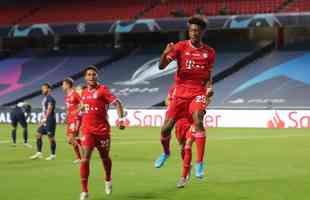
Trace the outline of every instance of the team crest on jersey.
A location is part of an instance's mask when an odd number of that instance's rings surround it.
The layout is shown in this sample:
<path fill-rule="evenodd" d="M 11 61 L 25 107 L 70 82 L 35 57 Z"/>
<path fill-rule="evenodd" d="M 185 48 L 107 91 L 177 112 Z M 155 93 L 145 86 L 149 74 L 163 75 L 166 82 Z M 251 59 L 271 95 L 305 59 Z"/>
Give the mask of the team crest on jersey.
<path fill-rule="evenodd" d="M 206 54 L 205 52 L 203 55 L 204 58 L 207 58 L 208 56 L 207 52 Z"/>
<path fill-rule="evenodd" d="M 185 56 L 186 54 L 187 56 L 191 54 L 189 52 L 185 52 Z"/>

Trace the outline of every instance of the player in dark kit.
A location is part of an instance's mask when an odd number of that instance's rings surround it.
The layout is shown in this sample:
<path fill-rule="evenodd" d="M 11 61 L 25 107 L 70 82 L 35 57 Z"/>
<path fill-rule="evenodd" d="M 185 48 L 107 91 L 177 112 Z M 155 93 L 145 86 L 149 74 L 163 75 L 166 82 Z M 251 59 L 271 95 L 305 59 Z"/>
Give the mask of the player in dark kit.
<path fill-rule="evenodd" d="M 41 90 L 44 97 L 42 101 L 42 119 L 39 125 L 39 127 L 37 131 L 37 139 L 36 143 L 37 149 L 37 153 L 30 157 L 30 159 L 37 159 L 42 158 L 42 148 L 43 144 L 42 139 L 43 135 L 47 135 L 50 143 L 51 155 L 45 159 L 48 160 L 54 160 L 56 157 L 56 142 L 55 137 L 56 125 L 56 121 L 55 112 L 56 102 L 54 98 L 52 97 L 51 92 L 51 87 L 48 83 L 44 83 L 41 87 Z"/>
<path fill-rule="evenodd" d="M 171 132 L 177 120 L 186 117 L 192 125 L 191 134 L 193 139 L 186 142 L 184 149 L 183 172 L 180 180 L 177 185 L 179 187 L 184 187 L 187 182 L 186 178 L 189 173 L 191 167 L 190 165 L 192 152 L 191 148 L 193 141 L 195 141 L 197 150 L 196 171 L 196 177 L 201 179 L 204 175 L 204 157 L 206 138 L 205 129 L 203 125 L 203 119 L 207 105 L 207 99 L 213 95 L 211 74 L 215 60 L 215 50 L 202 42 L 202 38 L 206 25 L 206 21 L 200 17 L 193 16 L 188 20 L 189 28 L 189 40 L 181 41 L 175 44 L 169 43 L 161 56 L 160 60 L 159 69 L 164 69 L 172 60 L 177 60 L 177 70 L 175 78 L 175 88 L 174 97 L 171 101 L 166 113 L 165 121 L 161 129 L 161 142 L 164 152 L 155 163 L 155 167 L 161 167 L 169 156 L 170 152 L 169 142 L 171 136 Z"/>
<path fill-rule="evenodd" d="M 105 192 L 109 195 L 112 191 L 112 162 L 109 155 L 111 142 L 110 134 L 111 130 L 108 118 L 108 112 L 109 105 L 115 105 L 119 119 L 119 129 L 124 129 L 124 113 L 123 106 L 119 99 L 112 94 L 106 86 L 98 82 L 98 72 L 96 67 L 91 66 L 86 68 L 84 72 L 85 79 L 87 86 L 82 92 L 81 99 L 83 113 L 82 122 L 82 146 L 84 154 L 83 154 L 80 167 L 80 172 L 82 191 L 80 195 L 80 200 L 84 200 L 88 198 L 88 179 L 90 170 L 89 167 L 92 153 L 95 147 L 98 151 L 105 171 Z"/>
<path fill-rule="evenodd" d="M 27 120 L 30 116 L 31 112 L 31 106 L 28 104 L 23 102 L 19 102 L 11 111 L 10 114 L 12 129 L 11 133 L 12 143 L 13 146 L 16 146 L 16 134 L 18 123 L 22 127 L 23 131 L 23 135 L 24 143 L 25 146 L 30 148 L 32 147 L 28 142 L 28 127 Z"/>

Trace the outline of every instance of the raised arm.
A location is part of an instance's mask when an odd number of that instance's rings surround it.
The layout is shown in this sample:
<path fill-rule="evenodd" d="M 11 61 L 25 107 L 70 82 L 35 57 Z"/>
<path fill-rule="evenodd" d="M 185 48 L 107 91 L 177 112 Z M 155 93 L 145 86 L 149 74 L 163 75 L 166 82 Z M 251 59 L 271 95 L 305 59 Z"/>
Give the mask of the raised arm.
<path fill-rule="evenodd" d="M 167 45 L 160 58 L 159 69 L 161 70 L 166 68 L 169 63 L 173 60 L 173 58 L 168 56 L 168 54 L 174 51 L 175 50 L 174 45 L 174 43 L 171 43 L 167 44 Z"/>
<path fill-rule="evenodd" d="M 124 129 L 125 128 L 124 121 L 125 114 L 124 109 L 124 107 L 120 100 L 116 99 L 113 103 L 113 104 L 116 108 L 118 117 L 120 122 L 119 127 L 120 129 Z"/>

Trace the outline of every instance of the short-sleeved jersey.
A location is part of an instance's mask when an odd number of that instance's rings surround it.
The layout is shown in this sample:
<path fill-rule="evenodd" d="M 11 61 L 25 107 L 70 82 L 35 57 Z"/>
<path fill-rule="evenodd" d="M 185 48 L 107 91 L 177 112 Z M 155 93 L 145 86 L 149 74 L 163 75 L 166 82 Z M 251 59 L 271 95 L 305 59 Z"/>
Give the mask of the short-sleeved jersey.
<path fill-rule="evenodd" d="M 81 100 L 84 107 L 84 111 L 82 121 L 82 130 L 83 134 L 89 134 L 104 135 L 110 133 L 110 125 L 108 121 L 108 111 L 109 105 L 117 99 L 110 91 L 107 87 L 103 85 L 99 85 L 96 89 L 91 89 L 87 88 L 82 91 Z"/>
<path fill-rule="evenodd" d="M 56 101 L 50 94 L 46 96 L 45 96 L 42 101 L 42 113 L 45 117 L 47 115 L 48 105 L 51 105 L 52 107 L 52 111 L 48 117 L 54 117 L 55 115 L 55 111 Z"/>
<path fill-rule="evenodd" d="M 75 90 L 71 90 L 66 96 L 65 94 L 65 102 L 67 110 L 67 119 L 68 121 L 77 119 L 79 117 L 79 113 L 77 112 L 79 108 L 80 102 L 80 95 Z"/>
<path fill-rule="evenodd" d="M 210 78 L 213 67 L 215 60 L 215 53 L 214 49 L 204 44 L 199 48 L 193 46 L 190 40 L 186 40 L 178 42 L 174 46 L 174 51 L 167 54 L 167 58 L 171 60 L 177 60 L 177 70 L 175 78 L 176 92 L 175 96 L 184 97 L 192 97 L 200 94 L 200 93 L 205 91 L 205 85 Z"/>

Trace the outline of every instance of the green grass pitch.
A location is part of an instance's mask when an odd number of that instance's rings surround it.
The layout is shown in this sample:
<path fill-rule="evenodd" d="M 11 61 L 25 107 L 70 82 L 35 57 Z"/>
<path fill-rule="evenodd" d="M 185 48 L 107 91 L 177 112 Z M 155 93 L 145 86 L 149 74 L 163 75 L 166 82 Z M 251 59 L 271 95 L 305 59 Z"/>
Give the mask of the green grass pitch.
<path fill-rule="evenodd" d="M 310 200 L 310 131 L 305 129 L 208 129 L 208 146 L 207 157 L 209 175 L 203 180 L 197 180 L 193 177 L 185 189 L 177 189 L 176 184 L 181 171 L 181 164 L 178 147 L 174 138 L 172 145 L 172 155 L 162 169 L 153 168 L 153 161 L 161 152 L 159 141 L 159 128 L 129 128 L 123 131 L 113 128 L 112 145 L 113 173 L 113 194 L 107 197 L 104 191 L 103 168 L 95 151 L 91 165 L 90 188 L 90 200 L 102 200 L 106 199 L 117 200 L 243 200 Z M 58 148 L 56 160 L 52 161 L 38 160 L 32 161 L 27 158 L 34 153 L 35 149 L 29 149 L 22 146 L 21 131 L 18 131 L 18 147 L 12 147 L 9 142 L 10 126 L 1 124 L 0 129 L 0 200 L 78 200 L 80 191 L 79 172 L 79 165 L 73 165 L 73 152 L 65 141 L 65 126 L 58 126 L 57 131 Z M 33 145 L 36 126 L 30 125 L 30 138 Z M 48 140 L 44 137 L 44 156 L 48 156 L 49 150 Z"/>

